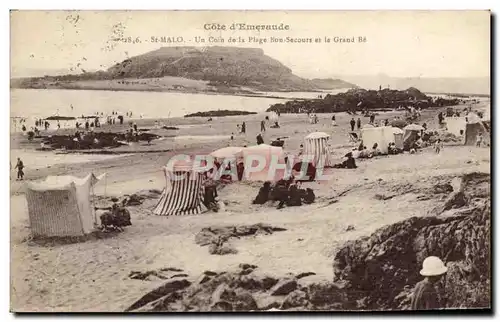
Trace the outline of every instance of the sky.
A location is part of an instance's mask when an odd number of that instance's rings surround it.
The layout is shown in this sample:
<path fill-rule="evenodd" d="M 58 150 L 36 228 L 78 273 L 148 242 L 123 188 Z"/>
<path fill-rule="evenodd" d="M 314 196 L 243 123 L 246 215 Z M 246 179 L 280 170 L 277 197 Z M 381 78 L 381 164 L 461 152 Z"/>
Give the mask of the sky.
<path fill-rule="evenodd" d="M 25 76 L 33 70 L 92 70 L 105 69 L 127 58 L 166 46 L 209 46 L 214 45 L 262 48 L 266 54 L 286 65 L 297 75 L 308 78 L 338 75 L 376 75 L 381 73 L 394 77 L 490 77 L 490 11 L 276 11 L 79 11 L 11 11 L 11 76 Z M 289 30 L 275 31 L 254 31 L 228 30 L 232 23 L 289 25 Z M 321 43 L 269 43 L 271 37 L 284 38 L 321 38 Z M 151 37 L 182 37 L 183 41 L 175 44 L 165 44 L 146 42 Z M 334 37 L 351 38 L 365 37 L 366 42 L 342 43 L 333 42 Z M 118 35 L 141 39 L 141 43 L 125 43 L 113 40 Z M 227 30 L 204 30 L 205 23 L 214 23 L 226 26 Z M 248 37 L 266 38 L 268 43 L 249 43 Z M 241 37 L 246 43 L 228 43 L 229 37 Z M 208 37 L 221 38 L 226 42 L 209 43 Z M 194 37 L 204 37 L 207 43 L 196 43 Z M 331 39 L 330 43 L 325 42 L 325 37 Z"/>

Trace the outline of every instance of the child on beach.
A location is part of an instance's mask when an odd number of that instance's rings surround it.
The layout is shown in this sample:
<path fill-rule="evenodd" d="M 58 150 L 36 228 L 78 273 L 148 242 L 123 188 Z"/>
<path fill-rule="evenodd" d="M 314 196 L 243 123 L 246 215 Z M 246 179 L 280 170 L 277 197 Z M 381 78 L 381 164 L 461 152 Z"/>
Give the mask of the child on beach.
<path fill-rule="evenodd" d="M 435 143 L 435 147 L 434 145 L 435 151 L 438 155 L 439 154 L 443 146 L 443 145 L 440 139 L 438 139 Z"/>

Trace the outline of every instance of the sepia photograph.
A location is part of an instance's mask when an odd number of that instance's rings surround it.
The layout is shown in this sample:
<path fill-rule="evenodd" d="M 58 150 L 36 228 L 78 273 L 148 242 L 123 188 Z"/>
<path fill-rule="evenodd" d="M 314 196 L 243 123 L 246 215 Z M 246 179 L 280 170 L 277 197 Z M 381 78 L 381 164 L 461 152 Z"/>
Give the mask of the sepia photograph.
<path fill-rule="evenodd" d="M 10 10 L 10 311 L 16 313 L 143 312 L 413 312 L 453 310 L 492 312 L 491 195 L 491 12 L 486 10 L 445 11 L 214 11 Z"/>

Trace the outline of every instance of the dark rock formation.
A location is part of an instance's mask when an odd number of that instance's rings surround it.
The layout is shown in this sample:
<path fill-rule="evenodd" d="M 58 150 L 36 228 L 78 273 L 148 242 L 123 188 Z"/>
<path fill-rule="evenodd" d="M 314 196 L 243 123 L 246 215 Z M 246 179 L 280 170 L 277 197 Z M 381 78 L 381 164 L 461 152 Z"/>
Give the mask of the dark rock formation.
<path fill-rule="evenodd" d="M 258 114 L 255 112 L 242 111 L 234 110 L 214 110 L 216 111 L 198 112 L 194 113 L 185 115 L 184 117 L 186 118 L 191 117 L 217 117 L 230 116 L 245 115 L 249 115 Z"/>
<path fill-rule="evenodd" d="M 441 98 L 435 99 L 424 94 L 415 88 L 411 87 L 404 91 L 385 89 L 377 91 L 373 90 L 355 89 L 348 90 L 347 92 L 334 95 L 327 94 L 323 99 L 297 100 L 289 101 L 284 104 L 280 103 L 272 105 L 267 111 L 274 111 L 282 113 L 302 113 L 311 112 L 318 113 L 349 112 L 373 110 L 391 110 L 400 107 L 412 106 L 423 109 L 431 107 L 436 107 L 456 105 L 459 103 L 459 99 L 445 99 Z"/>
<path fill-rule="evenodd" d="M 195 235 L 195 243 L 204 246 L 209 245 L 209 250 L 210 254 L 219 254 L 217 255 L 233 254 L 237 252 L 235 249 L 227 245 L 227 242 L 232 238 L 237 238 L 255 235 L 265 234 L 266 235 L 271 234 L 276 231 L 284 231 L 285 229 L 258 223 L 254 225 L 246 226 L 237 226 L 213 227 L 203 228 L 199 233 Z"/>
<path fill-rule="evenodd" d="M 381 228 L 370 236 L 347 242 L 336 254 L 333 265 L 335 282 L 345 282 L 350 292 L 356 292 L 359 298 L 365 298 L 364 304 L 366 309 L 403 309 L 408 307 L 411 290 L 422 277 L 418 274 L 422 263 L 427 256 L 438 256 L 451 268 L 444 280 L 446 288 L 443 292 L 448 298 L 446 307 L 487 307 L 490 300 L 490 293 L 488 287 L 490 279 L 490 199 L 481 199 L 477 197 L 489 195 L 488 189 L 489 175 L 475 173 L 464 176 L 461 191 L 452 193 L 450 198 L 439 208 L 443 211 L 454 206 L 470 206 L 465 215 L 459 211 L 443 216 L 415 217 Z M 477 200 L 467 204 L 468 200 Z M 476 291 L 477 286 L 480 290 Z"/>

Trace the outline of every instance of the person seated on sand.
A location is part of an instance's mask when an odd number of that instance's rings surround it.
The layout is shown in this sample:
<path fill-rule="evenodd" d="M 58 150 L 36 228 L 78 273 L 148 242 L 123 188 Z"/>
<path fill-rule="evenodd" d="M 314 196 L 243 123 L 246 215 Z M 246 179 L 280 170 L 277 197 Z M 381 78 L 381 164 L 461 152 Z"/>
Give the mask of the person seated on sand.
<path fill-rule="evenodd" d="M 271 183 L 268 181 L 267 180 L 259 190 L 258 194 L 254 200 L 253 200 L 252 204 L 265 204 L 269 199 L 271 191 Z"/>
<path fill-rule="evenodd" d="M 421 136 L 420 136 L 415 143 L 417 147 L 417 149 L 422 149 L 424 146 L 424 142 Z"/>
<path fill-rule="evenodd" d="M 207 179 L 204 184 L 204 198 L 203 202 L 206 207 L 210 209 L 214 209 L 217 202 L 216 200 L 217 196 L 216 184 L 213 180 Z"/>
<path fill-rule="evenodd" d="M 295 206 L 300 206 L 302 205 L 301 194 L 298 189 L 297 184 L 293 184 L 289 186 L 288 199 L 286 202 L 286 205 L 290 207 Z"/>
<path fill-rule="evenodd" d="M 358 147 L 358 151 L 363 151 L 365 148 L 362 140 L 361 139 L 359 146 Z"/>
<path fill-rule="evenodd" d="M 300 189 L 302 201 L 305 204 L 312 204 L 315 200 L 315 195 L 313 191 L 313 189 L 309 188 L 304 189 Z"/>
<path fill-rule="evenodd" d="M 264 140 L 261 133 L 259 133 L 256 138 L 257 144 L 258 145 L 264 144 Z"/>
<path fill-rule="evenodd" d="M 345 155 L 346 159 L 339 164 L 336 164 L 332 167 L 336 168 L 340 168 L 353 169 L 357 168 L 352 152 L 350 152 Z"/>
<path fill-rule="evenodd" d="M 370 150 L 369 152 L 366 146 L 363 146 L 363 148 L 359 153 L 358 158 L 370 158 L 371 156 Z"/>
<path fill-rule="evenodd" d="M 398 153 L 398 149 L 396 147 L 394 142 L 390 142 L 392 143 L 389 143 L 388 148 L 388 154 L 393 155 L 399 154 Z"/>
<path fill-rule="evenodd" d="M 372 148 L 371 154 L 373 155 L 371 156 L 377 156 L 381 154 L 381 152 L 379 148 L 378 147 L 378 143 L 375 143 Z"/>
<path fill-rule="evenodd" d="M 278 121 L 275 121 L 274 125 L 269 126 L 272 128 L 280 128 L 279 123 L 278 125 Z"/>

